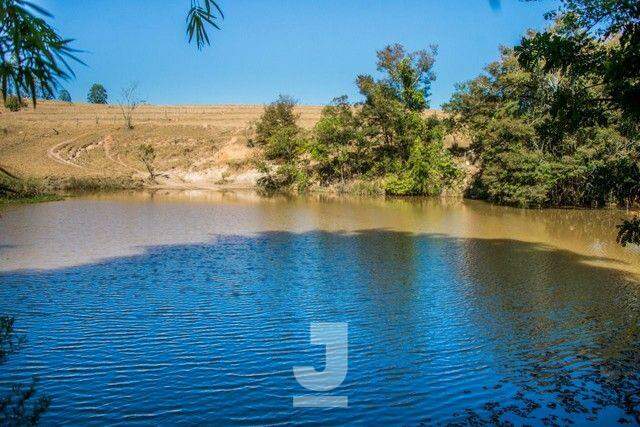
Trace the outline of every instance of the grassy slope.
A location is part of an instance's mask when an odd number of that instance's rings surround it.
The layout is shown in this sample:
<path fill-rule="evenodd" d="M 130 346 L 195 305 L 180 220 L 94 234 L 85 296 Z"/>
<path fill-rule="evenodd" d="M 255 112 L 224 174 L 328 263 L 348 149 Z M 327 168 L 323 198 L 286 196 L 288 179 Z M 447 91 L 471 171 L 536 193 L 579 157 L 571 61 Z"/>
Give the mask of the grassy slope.
<path fill-rule="evenodd" d="M 252 168 L 251 161 L 255 156 L 254 150 L 247 147 L 247 128 L 262 112 L 262 106 L 142 106 L 134 112 L 134 130 L 123 129 L 119 108 L 114 106 L 63 103 L 51 101 L 40 103 L 35 110 L 30 108 L 15 113 L 0 111 L 0 166 L 18 176 L 52 181 L 69 180 L 83 181 L 90 180 L 120 181 L 146 177 L 143 166 L 137 158 L 137 148 L 142 142 L 153 145 L 157 154 L 156 168 L 166 176 L 159 181 L 166 186 L 204 187 L 215 186 L 222 180 L 233 186 L 235 176 L 246 174 Z M 321 107 L 301 107 L 301 125 L 311 127 L 319 117 Z M 238 185 L 247 184 L 241 180 Z"/>
<path fill-rule="evenodd" d="M 148 177 L 137 157 L 137 147 L 143 143 L 151 144 L 157 153 L 156 168 L 162 175 L 158 182 L 162 187 L 186 188 L 252 187 L 259 175 L 253 163 L 258 154 L 256 149 L 247 146 L 250 125 L 261 116 L 263 105 L 167 106 L 143 105 L 134 112 L 134 130 L 124 130 L 119 107 L 110 105 L 70 104 L 53 101 L 41 101 L 36 109 L 28 108 L 14 113 L 0 109 L 0 165 L 12 174 L 46 182 L 50 187 L 67 186 L 84 188 L 121 186 Z M 322 107 L 316 106 L 299 107 L 301 127 L 312 128 L 320 117 Z"/>

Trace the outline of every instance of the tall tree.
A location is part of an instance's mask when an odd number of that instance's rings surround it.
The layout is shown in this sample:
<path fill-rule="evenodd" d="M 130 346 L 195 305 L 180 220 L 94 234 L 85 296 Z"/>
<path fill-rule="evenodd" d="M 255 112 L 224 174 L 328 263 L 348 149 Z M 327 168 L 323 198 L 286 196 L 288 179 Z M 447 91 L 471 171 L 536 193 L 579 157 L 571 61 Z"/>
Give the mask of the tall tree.
<path fill-rule="evenodd" d="M 640 3 L 636 0 L 562 0 L 560 8 L 547 14 L 547 18 L 555 20 L 555 25 L 545 31 L 523 39 L 521 45 L 515 49 L 521 64 L 529 71 L 541 64 L 546 72 L 559 72 L 580 81 L 584 89 L 596 87 L 603 89 L 603 96 L 589 100 L 592 109 L 609 110 L 619 110 L 627 118 L 635 123 L 634 130 L 638 132 L 638 119 L 640 119 Z M 578 107 L 575 98 L 568 97 L 564 107 L 570 109 Z M 589 120 L 589 115 L 580 115 L 583 120 Z"/>
<path fill-rule="evenodd" d="M 528 39 L 524 39 L 517 51 L 521 65 L 528 69 L 542 65 L 545 70 L 571 76 L 576 83 L 581 94 L 597 87 L 603 95 L 597 97 L 565 96 L 553 111 L 572 117 L 581 124 L 590 125 L 588 121 L 604 112 L 620 111 L 626 134 L 637 140 L 640 134 L 640 2 L 636 0 L 562 0 L 561 7 L 546 16 L 557 21 L 555 26 Z M 619 227 L 618 241 L 622 244 L 640 242 L 640 220 L 624 221 Z M 640 188 L 640 181 L 636 176 L 630 184 L 633 188 Z M 637 166 L 640 162 L 637 157 L 628 159 Z"/>

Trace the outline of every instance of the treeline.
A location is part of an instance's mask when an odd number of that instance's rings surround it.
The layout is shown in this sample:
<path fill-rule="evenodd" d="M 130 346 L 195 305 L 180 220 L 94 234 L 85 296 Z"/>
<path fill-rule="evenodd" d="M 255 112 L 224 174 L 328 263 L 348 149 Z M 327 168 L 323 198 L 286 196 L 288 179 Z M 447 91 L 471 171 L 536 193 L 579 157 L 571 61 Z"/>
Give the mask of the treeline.
<path fill-rule="evenodd" d="M 603 207 L 609 204 L 631 207 L 637 200 L 640 190 L 639 150 L 637 124 L 625 118 L 620 111 L 613 109 L 601 109 L 589 98 L 603 96 L 596 86 L 581 92 L 565 74 L 546 72 L 539 66 L 530 71 L 521 66 L 513 49 L 504 48 L 500 61 L 487 66 L 487 74 L 461 86 L 444 109 L 450 113 L 455 125 L 472 139 L 471 147 L 481 168 L 469 192 L 471 196 L 499 203 L 524 207 L 571 206 Z M 577 112 L 565 103 L 584 102 Z"/>
<path fill-rule="evenodd" d="M 267 107 L 256 127 L 256 135 L 253 142 L 262 148 L 266 162 L 261 164 L 266 175 L 257 183 L 264 192 L 287 191 L 304 191 L 313 186 L 336 186 L 341 190 L 358 188 L 362 192 L 382 192 L 395 195 L 434 195 L 453 185 L 462 177 L 452 156 L 444 147 L 445 123 L 434 115 L 427 113 L 431 83 L 435 78 L 433 71 L 436 49 L 407 52 L 401 45 L 392 45 L 378 52 L 377 67 L 384 77 L 377 79 L 369 75 L 357 76 L 357 86 L 364 99 L 361 103 L 351 104 L 346 96 L 337 98 L 323 110 L 321 118 L 312 131 L 305 131 L 298 126 L 294 99 L 283 96 Z"/>
<path fill-rule="evenodd" d="M 640 50 L 638 28 L 638 3 L 618 2 L 592 1 L 571 1 L 555 14 L 553 26 L 544 33 L 529 33 L 518 46 L 502 49 L 500 59 L 487 67 L 484 74 L 460 86 L 444 109 L 451 117 L 454 127 L 468 135 L 472 141 L 472 150 L 481 168 L 469 192 L 470 196 L 498 203 L 526 207 L 570 206 L 601 207 L 613 204 L 627 208 L 637 203 L 640 195 L 640 160 L 638 71 Z"/>
<path fill-rule="evenodd" d="M 472 141 L 464 156 L 475 163 L 478 170 L 466 191 L 466 196 L 519 207 L 634 207 L 640 200 L 640 2 L 624 0 L 563 0 L 559 9 L 546 15 L 552 24 L 544 32 L 528 32 L 517 46 L 502 47 L 500 59 L 488 65 L 480 76 L 458 86 L 450 101 L 444 107 L 444 117 L 427 114 L 429 91 L 434 78 L 433 67 L 436 49 L 408 53 L 398 44 L 378 52 L 378 70 L 384 75 L 379 80 L 365 74 L 356 78 L 363 101 L 352 105 L 346 97 L 337 98 L 323 112 L 320 120 L 312 131 L 305 132 L 296 125 L 293 101 L 285 96 L 268 107 L 257 128 L 255 143 L 263 147 L 266 161 L 262 169 L 268 174 L 259 182 L 264 191 L 303 190 L 313 185 L 324 186 L 336 184 L 345 189 L 349 182 L 359 182 L 369 189 L 394 195 L 434 195 L 459 184 L 462 173 L 452 153 L 442 145 L 445 134 L 463 134 Z M 620 243 L 640 243 L 640 219 L 621 224 L 619 238 Z"/>
<path fill-rule="evenodd" d="M 516 47 L 502 49 L 500 59 L 487 67 L 483 75 L 460 86 L 445 108 L 452 120 L 453 127 L 468 134 L 472 140 L 472 150 L 481 169 L 469 191 L 469 196 L 504 204 L 526 207 L 578 206 L 585 207 L 601 207 L 612 205 L 627 208 L 636 206 L 640 200 L 640 2 L 625 0 L 563 0 L 559 9 L 546 15 L 554 23 L 544 32 L 527 34 Z M 629 243 L 640 244 L 640 217 L 625 221 L 618 226 L 618 242 L 624 246 Z"/>
<path fill-rule="evenodd" d="M 70 93 L 65 89 L 60 89 L 59 91 L 54 87 L 43 87 L 37 91 L 36 99 L 49 100 L 57 99 L 63 102 L 71 103 L 72 99 Z M 5 96 L 3 92 L 5 107 L 11 111 L 18 111 L 27 105 L 24 99 L 20 98 L 12 85 L 8 85 Z M 87 96 L 87 102 L 97 104 L 107 104 L 108 100 L 108 94 L 104 86 L 99 83 L 94 83 L 89 90 Z"/>

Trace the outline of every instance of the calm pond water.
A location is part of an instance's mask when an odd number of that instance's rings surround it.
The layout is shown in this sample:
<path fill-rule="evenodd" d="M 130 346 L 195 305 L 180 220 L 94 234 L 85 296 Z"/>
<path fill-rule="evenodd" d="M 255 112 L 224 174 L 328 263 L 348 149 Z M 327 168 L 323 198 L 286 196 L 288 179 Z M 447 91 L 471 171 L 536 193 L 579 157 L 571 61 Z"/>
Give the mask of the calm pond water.
<path fill-rule="evenodd" d="M 471 424 L 506 422 L 536 424 L 640 424 L 640 254 L 636 248 L 619 248 L 613 238 L 622 212 L 565 210 L 527 211 L 468 201 L 347 199 L 320 197 L 263 200 L 249 193 L 211 193 L 194 191 L 95 195 L 46 204 L 0 207 L 0 313 L 15 316 L 17 328 L 27 336 L 26 346 L 0 366 L 0 391 L 39 375 L 39 389 L 53 398 L 51 409 L 42 419 L 44 425 L 163 424 L 234 424 L 337 423 Z M 332 391 L 318 392 L 305 389 L 293 375 L 293 366 L 325 367 L 325 346 L 309 344 L 311 322 L 348 322 L 348 370 L 344 382 Z M 348 408 L 294 408 L 293 397 L 317 394 L 348 397 Z"/>

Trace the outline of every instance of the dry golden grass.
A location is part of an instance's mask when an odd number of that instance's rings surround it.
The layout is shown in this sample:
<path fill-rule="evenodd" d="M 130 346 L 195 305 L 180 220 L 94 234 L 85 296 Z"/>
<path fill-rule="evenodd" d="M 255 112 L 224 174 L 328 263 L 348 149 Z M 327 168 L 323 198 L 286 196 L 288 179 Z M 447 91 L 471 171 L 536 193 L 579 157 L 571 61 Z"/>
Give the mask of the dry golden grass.
<path fill-rule="evenodd" d="M 176 126 L 189 126 L 231 128 L 235 129 L 247 127 L 252 121 L 257 120 L 262 113 L 264 106 L 260 105 L 185 105 L 173 106 L 141 105 L 134 111 L 134 123 L 141 125 Z M 72 104 L 55 101 L 40 101 L 36 109 L 28 108 L 16 113 L 0 114 L 0 122 L 4 123 L 8 118 L 16 124 L 22 124 L 27 125 L 33 123 L 54 125 L 76 125 L 80 127 L 102 125 L 121 126 L 122 118 L 119 106 L 115 105 L 104 105 L 77 103 Z M 302 106 L 297 109 L 300 114 L 300 125 L 307 128 L 312 127 L 319 119 L 323 106 Z"/>
<path fill-rule="evenodd" d="M 156 167 L 162 174 L 161 183 L 166 186 L 205 187 L 216 186 L 218 182 L 225 181 L 241 186 L 249 186 L 256 173 L 250 173 L 256 152 L 247 146 L 250 125 L 260 117 L 264 107 L 259 105 L 172 106 L 143 105 L 134 111 L 134 130 L 125 130 L 119 106 L 84 104 L 71 104 L 54 101 L 41 101 L 36 109 L 27 108 L 15 113 L 4 110 L 0 112 L 0 166 L 17 175 L 36 178 L 113 178 L 130 177 L 143 178 L 147 176 L 136 152 L 142 143 L 153 145 L 157 156 Z M 322 107 L 298 107 L 301 127 L 311 128 L 320 117 Z M 232 175 L 240 179 L 227 179 Z"/>
<path fill-rule="evenodd" d="M 133 115 L 134 130 L 126 129 L 118 105 L 71 104 L 55 101 L 40 101 L 36 109 L 29 107 L 18 112 L 0 111 L 0 166 L 18 176 L 40 179 L 49 178 L 53 180 L 68 179 L 146 179 L 148 174 L 137 156 L 140 144 L 152 144 L 156 153 L 155 169 L 160 172 L 159 185 L 167 187 L 205 188 L 253 186 L 259 174 L 253 162 L 259 157 L 256 149 L 248 147 L 251 125 L 260 118 L 264 107 L 260 105 L 197 105 L 165 106 L 143 105 L 136 109 Z M 323 106 L 302 106 L 297 109 L 300 114 L 299 125 L 310 130 L 319 119 Z"/>

